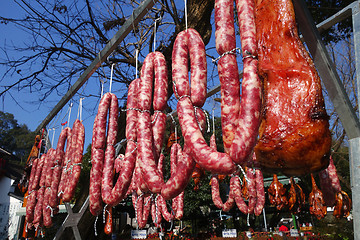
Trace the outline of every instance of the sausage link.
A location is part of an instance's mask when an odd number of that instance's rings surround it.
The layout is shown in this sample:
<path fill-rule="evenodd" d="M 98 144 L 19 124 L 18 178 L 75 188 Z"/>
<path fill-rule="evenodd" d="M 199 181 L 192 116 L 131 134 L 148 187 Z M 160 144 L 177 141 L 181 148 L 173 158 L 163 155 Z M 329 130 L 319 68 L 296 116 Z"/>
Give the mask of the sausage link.
<path fill-rule="evenodd" d="M 89 206 L 90 210 L 93 215 L 98 215 L 101 211 L 102 207 L 101 196 L 101 183 L 103 175 L 103 167 L 107 172 L 113 169 L 114 157 L 109 155 L 112 151 L 111 149 L 115 143 L 116 140 L 117 130 L 118 105 L 117 98 L 114 94 L 110 93 L 106 93 L 102 98 L 99 104 L 97 116 L 96 115 L 94 126 L 97 128 L 93 130 L 92 155 L 91 157 L 92 161 L 92 166 L 90 174 L 89 202 L 90 202 Z M 108 162 L 104 163 L 105 154 L 104 150 L 105 146 L 105 143 L 107 143 L 107 148 L 109 148 L 107 158 Z M 107 136 L 106 138 L 106 121 L 109 110 L 109 120 Z M 107 194 L 110 192 L 106 189 L 105 193 Z M 112 161 L 112 165 L 108 163 Z"/>
<path fill-rule="evenodd" d="M 261 98 L 261 83 L 259 78 L 257 74 L 257 60 L 250 58 L 246 58 L 244 61 L 244 72 L 242 86 L 242 96 L 239 116 L 239 120 L 234 139 L 230 149 L 230 155 L 234 162 L 241 164 L 247 161 L 251 155 L 251 154 L 256 143 L 256 138 L 257 138 L 260 120 Z"/>
<path fill-rule="evenodd" d="M 233 188 L 235 199 L 236 204 L 240 211 L 247 215 L 248 212 L 248 207 L 245 202 L 243 198 L 241 190 L 241 186 L 239 177 L 236 177 L 234 180 L 234 188 Z"/>
<path fill-rule="evenodd" d="M 265 204 L 265 195 L 264 186 L 263 175 L 260 169 L 256 169 L 255 172 L 256 188 L 257 202 L 254 211 L 255 215 L 258 216 L 261 214 Z"/>
<path fill-rule="evenodd" d="M 221 120 L 223 137 L 224 147 L 225 152 L 229 154 L 231 145 L 235 137 L 235 132 L 238 125 L 238 121 L 240 108 L 240 86 L 238 70 L 238 66 L 236 60 L 236 55 L 229 54 L 224 56 L 219 60 L 218 65 L 218 70 L 219 78 L 221 86 Z"/>
<path fill-rule="evenodd" d="M 154 159 L 156 160 L 159 158 L 162 146 L 163 146 L 164 137 L 166 128 L 166 121 L 167 117 L 165 113 L 161 112 L 157 112 L 151 117 L 153 118 L 152 123 L 153 145 L 153 149 Z"/>
<path fill-rule="evenodd" d="M 214 204 L 217 208 L 222 209 L 224 204 L 223 203 L 220 196 L 219 186 L 219 182 L 216 176 L 212 176 L 210 184 L 211 184 L 211 188 L 212 198 Z"/>
<path fill-rule="evenodd" d="M 211 148 L 207 145 L 197 124 L 196 125 L 196 120 L 194 110 L 189 98 L 185 97 L 178 100 L 177 110 L 180 124 L 185 143 L 193 156 L 195 161 L 203 168 L 213 173 L 224 174 L 229 174 L 233 173 L 236 169 L 236 165 L 232 161 L 232 160 L 227 154 L 218 152 Z"/>
<path fill-rule="evenodd" d="M 172 168 L 177 170 L 172 170 L 171 169 L 172 173 L 170 178 L 163 187 L 161 191 L 161 195 L 167 200 L 171 199 L 177 196 L 182 192 L 183 192 L 191 178 L 192 173 L 195 166 L 195 163 L 190 155 L 182 151 L 180 145 L 178 145 L 177 148 L 177 162 L 174 168 Z M 174 145 L 178 143 L 173 144 Z"/>
<path fill-rule="evenodd" d="M 55 160 L 56 150 L 52 148 L 48 150 L 49 158 L 48 165 L 46 168 L 46 173 L 47 171 L 45 182 L 45 189 L 43 207 L 42 211 L 43 217 L 43 224 L 45 227 L 49 227 L 52 225 L 51 210 L 49 204 L 49 200 L 51 192 L 51 184 L 53 169 L 55 165 Z"/>
<path fill-rule="evenodd" d="M 36 171 L 34 176 L 34 180 L 32 182 L 32 188 L 31 186 L 32 191 L 31 192 L 28 196 L 29 196 L 27 201 L 26 210 L 26 220 L 28 223 L 32 223 L 34 219 L 34 216 L 36 204 L 38 196 L 39 188 L 39 184 L 43 167 L 46 155 L 47 154 L 43 154 L 36 165 Z"/>
<path fill-rule="evenodd" d="M 205 50 L 205 46 L 199 33 L 194 29 L 190 28 L 179 33 L 176 38 L 174 43 L 172 55 L 172 75 L 174 83 L 174 92 L 178 97 L 187 96 L 191 96 L 191 100 L 194 106 L 201 107 L 203 106 L 206 100 L 207 82 L 207 66 Z M 191 65 L 191 87 L 189 86 L 188 79 L 188 57 L 190 57 Z"/>
<path fill-rule="evenodd" d="M 138 115 L 138 121 L 137 125 L 139 131 L 137 132 L 138 142 L 138 155 L 139 165 L 145 182 L 150 191 L 154 193 L 160 193 L 162 187 L 164 183 L 160 173 L 157 168 L 158 149 L 161 148 L 165 127 L 165 120 L 164 116 L 160 117 L 160 125 L 155 124 L 155 135 L 152 134 L 153 130 L 152 128 L 150 112 L 153 86 L 153 77 L 155 74 L 155 87 L 158 89 L 154 89 L 154 98 L 153 102 L 154 110 L 158 111 L 165 110 L 167 98 L 167 70 L 164 56 L 158 52 L 155 52 L 148 54 L 144 61 L 141 72 L 141 80 L 139 84 L 139 107 L 141 111 Z M 154 145 L 156 149 L 154 154 L 153 149 Z M 155 141 L 154 143 L 153 136 L 155 136 Z"/>
<path fill-rule="evenodd" d="M 230 188 L 228 198 L 226 202 L 224 204 L 222 210 L 226 212 L 230 211 L 234 206 L 235 204 L 235 198 L 234 193 L 235 183 L 234 183 L 237 177 L 236 176 L 232 176 L 230 180 Z"/>
<path fill-rule="evenodd" d="M 165 199 L 160 195 L 158 195 L 158 205 L 160 209 L 161 213 L 163 217 L 166 221 L 170 222 L 173 218 L 172 214 L 168 211 Z"/>
<path fill-rule="evenodd" d="M 92 167 L 90 173 L 90 177 L 89 198 L 89 208 L 91 213 L 95 216 L 96 216 L 100 213 L 102 209 L 101 192 L 101 180 L 102 176 L 103 162 L 102 160 L 104 155 L 104 151 L 101 149 L 96 149 L 94 148 L 91 155 L 92 161 Z"/>
<path fill-rule="evenodd" d="M 72 129 L 69 128 L 67 136 L 66 150 L 65 153 L 62 167 L 60 180 L 57 192 L 57 196 L 62 199 L 62 195 L 64 191 L 64 188 L 66 184 L 69 173 L 70 165 L 71 165 L 72 151 Z"/>
<path fill-rule="evenodd" d="M 35 224 L 37 223 L 41 225 L 43 224 L 43 211 L 44 197 L 46 186 L 46 179 L 47 175 L 49 172 L 49 167 L 51 160 L 50 158 L 52 157 L 51 154 L 53 150 L 49 149 L 47 153 L 42 155 L 42 158 L 44 155 L 44 161 L 43 165 L 40 179 L 39 184 L 39 188 L 37 196 L 37 201 L 34 212 L 34 218 L 33 223 Z"/>
<path fill-rule="evenodd" d="M 141 169 L 142 175 L 147 186 L 152 193 L 160 193 L 161 189 L 164 184 L 164 182 L 160 174 L 157 170 L 157 166 L 154 157 L 152 149 L 153 145 L 152 140 L 151 127 L 150 112 L 140 112 L 138 122 L 138 145 L 139 165 Z"/>
<path fill-rule="evenodd" d="M 249 167 L 248 166 L 246 174 L 249 181 L 248 182 L 248 194 L 249 192 L 248 213 L 250 214 L 254 213 L 255 205 L 256 207 L 257 197 L 256 186 L 254 169 L 253 169 Z"/>
<path fill-rule="evenodd" d="M 178 220 L 181 220 L 183 216 L 184 212 L 184 191 L 182 191 L 179 195 L 174 198 L 176 205 L 176 210 L 174 218 Z"/>
<path fill-rule="evenodd" d="M 39 158 L 35 158 L 33 161 L 31 170 L 28 188 L 27 202 L 26 209 L 26 221 L 31 223 L 33 219 L 33 211 L 34 205 L 33 201 L 37 200 L 36 199 L 36 191 L 33 186 L 34 186 L 33 184 L 35 177 L 38 163 L 40 160 Z"/>
<path fill-rule="evenodd" d="M 238 14 L 238 18 L 242 50 L 244 59 L 243 62 L 244 67 L 243 71 L 242 92 L 238 126 L 235 133 L 235 137 L 230 149 L 230 155 L 234 162 L 241 164 L 247 161 L 251 154 L 256 143 L 260 120 L 261 98 L 261 82 L 257 74 L 257 69 L 258 61 L 256 58 L 257 54 L 256 49 L 257 46 L 256 41 L 255 18 L 254 11 L 254 1 L 250 0 L 236 0 L 236 5 Z"/>
<path fill-rule="evenodd" d="M 84 127 L 80 120 L 78 119 L 77 119 L 74 124 L 73 130 L 72 132 L 74 136 L 74 138 L 72 135 L 72 143 L 73 147 L 72 152 L 72 158 L 70 170 L 70 174 L 67 179 L 67 183 L 65 187 L 63 197 L 62 197 L 64 202 L 69 202 L 72 198 L 75 192 L 76 186 L 80 176 L 81 172 L 81 166 L 84 147 L 85 131 Z"/>
<path fill-rule="evenodd" d="M 217 52 L 221 55 L 235 48 L 236 48 L 235 30 L 234 25 L 234 0 L 216 0 L 214 8 L 215 10 L 215 32 L 216 46 Z"/>

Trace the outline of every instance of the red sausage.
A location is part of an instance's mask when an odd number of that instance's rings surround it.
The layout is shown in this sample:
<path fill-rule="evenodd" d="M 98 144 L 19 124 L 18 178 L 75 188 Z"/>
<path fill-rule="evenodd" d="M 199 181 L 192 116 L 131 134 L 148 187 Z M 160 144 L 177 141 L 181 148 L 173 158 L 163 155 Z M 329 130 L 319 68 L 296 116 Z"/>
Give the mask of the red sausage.
<path fill-rule="evenodd" d="M 178 101 L 177 109 L 181 128 L 185 143 L 193 156 L 195 161 L 203 168 L 213 173 L 224 174 L 229 174 L 233 173 L 236 169 L 236 165 L 232 161 L 232 160 L 227 154 L 219 152 L 209 147 L 204 139 L 200 130 L 196 122 L 195 114 L 191 103 L 189 98 L 185 97 Z"/>
<path fill-rule="evenodd" d="M 155 82 L 161 82 L 160 86 L 167 86 L 166 69 L 165 61 L 162 54 L 157 52 L 150 53 L 146 58 L 145 58 L 141 73 L 141 80 L 139 86 L 139 109 L 140 109 L 137 126 L 138 126 L 138 155 L 139 165 L 141 169 L 142 175 L 147 186 L 152 193 L 160 193 L 161 189 L 164 184 L 164 182 L 160 174 L 157 169 L 157 165 L 153 151 L 153 144 L 150 112 L 152 95 L 153 83 L 153 75 L 155 72 Z M 163 110 L 166 106 L 166 102 L 163 97 L 168 95 L 164 88 L 159 92 L 157 88 L 153 101 L 155 110 Z M 154 64 L 154 60 L 158 60 L 157 64 Z"/>
<path fill-rule="evenodd" d="M 33 187 L 33 183 L 35 178 L 38 163 L 40 160 L 41 159 L 37 158 L 33 160 L 30 176 L 28 188 L 28 192 L 26 210 L 26 221 L 28 222 L 32 222 L 33 218 L 33 213 L 34 203 L 33 203 L 36 199 L 36 191 Z"/>
<path fill-rule="evenodd" d="M 207 75 L 206 71 L 207 67 L 205 47 L 200 35 L 196 30 L 190 28 L 179 33 L 176 38 L 174 43 L 172 55 L 172 75 L 174 83 L 174 92 L 177 97 L 187 96 L 191 96 L 191 100 L 194 105 L 198 107 L 202 107 L 206 101 L 207 81 Z M 191 89 L 188 82 L 188 57 L 190 57 L 191 65 Z"/>
<path fill-rule="evenodd" d="M 223 139 L 225 152 L 228 153 L 233 140 L 236 127 L 238 122 L 238 118 L 240 107 L 240 87 L 238 67 L 236 59 L 236 55 L 232 54 L 222 56 L 218 63 L 218 70 L 221 87 L 221 116 Z M 216 32 L 215 30 L 216 47 L 218 54 L 221 55 L 236 48 L 234 21 L 234 14 L 233 10 L 234 0 L 215 0 L 215 22 Z"/>
<path fill-rule="evenodd" d="M 256 189 L 255 174 L 255 169 L 248 167 L 247 170 L 246 174 L 249 181 L 248 182 L 248 192 L 249 196 L 248 209 L 248 213 L 252 214 L 254 211 L 256 205 L 257 199 Z"/>
<path fill-rule="evenodd" d="M 263 175 L 260 169 L 256 169 L 255 172 L 256 188 L 257 202 L 254 211 L 255 215 L 258 216 L 261 214 L 265 204 L 265 193 L 264 188 Z"/>
<path fill-rule="evenodd" d="M 235 199 L 236 204 L 240 211 L 247 215 L 248 212 L 248 207 L 245 202 L 242 195 L 240 180 L 238 176 L 234 179 L 234 188 L 233 188 Z"/>
<path fill-rule="evenodd" d="M 63 196 L 63 202 L 67 202 L 71 200 L 75 192 L 76 186 L 80 176 L 82 159 L 84 147 L 85 131 L 84 127 L 80 120 L 77 119 L 74 124 L 73 133 L 75 136 L 72 141 L 73 146 L 72 155 L 71 169 L 70 174 L 68 177 Z"/>
<path fill-rule="evenodd" d="M 97 116 L 96 115 L 94 126 L 97 128 L 93 130 L 92 155 L 92 166 L 90 174 L 90 182 L 89 197 L 90 203 L 89 207 L 92 214 L 97 216 L 101 211 L 102 207 L 101 198 L 101 180 L 103 176 L 103 167 L 106 173 L 114 164 L 113 145 L 115 144 L 117 132 L 117 128 L 118 106 L 117 99 L 115 95 L 111 93 L 106 93 L 102 98 L 99 104 Z M 110 112 L 109 117 L 109 122 L 108 126 L 107 139 L 106 136 L 106 122 L 108 111 Z M 107 161 L 104 165 L 104 160 L 105 154 L 104 150 L 105 146 L 105 143 L 107 143 Z M 109 192 L 107 188 L 103 194 L 108 194 Z M 109 174 L 105 174 L 105 178 L 108 178 Z M 112 161 L 112 165 L 108 163 Z"/>
<path fill-rule="evenodd" d="M 176 143 L 172 146 L 177 145 L 177 162 L 175 166 L 175 163 L 172 169 L 177 169 L 172 171 L 171 169 L 172 173 L 170 178 L 163 187 L 161 191 L 161 195 L 167 200 L 171 199 L 179 195 L 184 190 L 191 178 L 193 170 L 195 166 L 195 163 L 190 155 L 185 152 L 181 151 L 181 146 Z"/>
<path fill-rule="evenodd" d="M 49 200 L 49 205 L 53 208 L 55 208 L 58 204 L 59 200 L 58 195 L 58 191 L 60 183 L 62 173 L 65 159 L 65 151 L 64 153 L 65 142 L 67 142 L 67 146 L 68 146 L 70 141 L 71 135 L 71 130 L 68 126 L 61 131 L 58 141 L 56 151 L 55 159 L 55 163 L 51 184 L 51 192 Z"/>
<path fill-rule="evenodd" d="M 236 130 L 234 139 L 230 149 L 230 155 L 234 162 L 238 164 L 246 162 L 250 156 L 256 143 L 260 120 L 261 98 L 261 82 L 257 74 L 256 43 L 256 37 L 254 7 L 254 1 L 250 0 L 236 0 L 242 50 L 244 59 L 243 63 L 244 67 L 243 71 L 242 92 L 238 126 Z"/>
<path fill-rule="evenodd" d="M 31 193 L 29 192 L 26 208 L 26 220 L 28 223 L 32 223 L 34 219 L 35 206 L 36 206 L 37 199 L 39 188 L 39 184 L 43 167 L 44 162 L 45 160 L 46 154 L 43 154 L 36 165 L 36 171 L 34 176 L 34 180 L 32 181 L 32 185 L 31 189 L 32 189 Z"/>
<path fill-rule="evenodd" d="M 70 168 L 72 155 L 73 151 L 72 140 L 72 131 L 69 127 L 69 131 L 67 137 L 66 149 L 64 158 L 61 172 L 61 176 L 57 192 L 57 196 L 61 199 L 64 192 L 64 189 L 66 185 L 68 176 L 70 172 Z"/>
<path fill-rule="evenodd" d="M 219 182 L 217 178 L 217 176 L 212 176 L 211 181 L 211 187 L 212 199 L 214 204 L 217 208 L 222 209 L 224 204 L 223 203 L 220 196 L 219 186 Z"/>

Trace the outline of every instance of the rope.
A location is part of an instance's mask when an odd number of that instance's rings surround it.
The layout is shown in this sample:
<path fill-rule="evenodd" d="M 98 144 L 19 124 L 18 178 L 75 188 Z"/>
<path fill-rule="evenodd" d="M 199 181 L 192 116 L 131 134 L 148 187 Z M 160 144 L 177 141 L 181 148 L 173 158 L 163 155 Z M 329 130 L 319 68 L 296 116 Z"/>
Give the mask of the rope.
<path fill-rule="evenodd" d="M 111 94 L 112 86 L 112 81 L 113 77 L 114 67 L 115 63 L 112 63 L 111 68 L 110 82 L 109 85 L 109 91 Z"/>
<path fill-rule="evenodd" d="M 136 68 L 136 73 L 135 74 L 136 78 L 135 79 L 139 78 L 138 77 L 138 60 L 139 50 L 140 49 L 136 48 L 135 53 Z"/>
<path fill-rule="evenodd" d="M 97 234 L 98 236 L 96 227 L 97 223 L 98 217 L 97 215 L 94 223 L 94 232 L 95 236 L 97 236 Z"/>
<path fill-rule="evenodd" d="M 156 47 L 156 39 L 157 25 L 157 21 L 160 21 L 162 19 L 161 16 L 159 17 L 156 19 L 155 18 L 154 29 L 154 38 L 153 49 L 153 53 L 155 51 Z"/>
<path fill-rule="evenodd" d="M 105 225 L 106 221 L 106 213 L 107 211 L 109 215 L 109 211 L 107 209 L 106 211 L 106 207 L 109 205 L 107 204 L 106 204 L 103 209 L 103 222 Z"/>
<path fill-rule="evenodd" d="M 187 0 L 184 0 L 184 3 L 185 7 L 184 5 L 185 10 L 184 8 L 185 18 L 185 25 L 186 31 L 188 29 L 187 14 Z"/>
<path fill-rule="evenodd" d="M 212 60 L 212 62 L 216 62 L 224 56 L 230 54 L 234 54 L 235 56 L 238 49 L 240 54 L 240 48 L 235 48 L 229 51 L 224 53 L 217 58 Z"/>
<path fill-rule="evenodd" d="M 68 120 L 67 127 L 69 127 L 70 121 L 71 111 L 73 104 L 71 101 L 69 108 Z"/>
<path fill-rule="evenodd" d="M 239 168 L 244 176 L 246 181 L 249 183 L 249 179 L 248 179 L 246 174 L 244 170 L 241 166 L 242 165 L 238 165 Z"/>

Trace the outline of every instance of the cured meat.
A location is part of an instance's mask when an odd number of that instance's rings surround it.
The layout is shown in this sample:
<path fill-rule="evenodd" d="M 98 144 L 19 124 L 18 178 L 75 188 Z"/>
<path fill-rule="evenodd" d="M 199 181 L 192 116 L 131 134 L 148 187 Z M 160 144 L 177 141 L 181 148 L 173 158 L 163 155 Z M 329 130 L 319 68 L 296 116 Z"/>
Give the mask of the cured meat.
<path fill-rule="evenodd" d="M 303 192 L 301 187 L 297 184 L 295 182 L 292 176 L 290 179 L 290 182 L 291 186 L 289 190 L 288 201 L 289 210 L 293 213 L 300 213 L 300 212 L 302 208 L 305 204 L 305 195 Z"/>
<path fill-rule="evenodd" d="M 310 214 L 316 215 L 317 219 L 321 219 L 324 218 L 327 213 L 327 208 L 325 205 L 324 198 L 323 200 L 323 195 L 319 188 L 317 187 L 313 174 L 311 174 L 312 186 L 312 191 L 309 196 Z"/>
<path fill-rule="evenodd" d="M 287 175 L 301 175 L 320 170 L 328 165 L 331 140 L 328 118 L 325 108 L 320 79 L 317 73 L 312 60 L 298 37 L 293 6 L 291 0 L 256 0 L 256 30 L 258 54 L 258 73 L 263 82 L 264 91 L 262 117 L 259 133 L 259 141 L 255 148 L 256 156 L 263 169 L 275 172 L 282 172 Z"/>
<path fill-rule="evenodd" d="M 326 206 L 334 206 L 335 202 L 335 197 L 337 193 L 341 191 L 341 188 L 339 178 L 338 179 L 336 168 L 333 161 L 332 157 L 330 155 L 330 159 L 329 164 L 327 168 L 319 172 L 320 184 L 321 190 L 323 194 L 324 199 Z"/>
<path fill-rule="evenodd" d="M 256 189 L 256 194 L 257 200 L 256 205 L 254 210 L 254 214 L 257 216 L 259 216 L 263 210 L 265 203 L 265 193 L 264 186 L 263 175 L 260 169 L 256 169 L 255 171 Z"/>
<path fill-rule="evenodd" d="M 72 133 L 72 138 L 71 142 L 72 146 L 71 154 L 72 152 L 71 161 L 71 165 L 69 169 L 69 174 L 66 180 L 66 186 L 64 186 L 64 192 L 62 198 L 64 202 L 69 202 L 72 198 L 75 192 L 76 186 L 80 176 L 81 170 L 81 166 L 83 154 L 85 135 L 85 130 L 83 124 L 78 118 L 74 123 Z"/>
<path fill-rule="evenodd" d="M 336 198 L 334 210 L 333 214 L 336 218 L 347 217 L 349 216 L 351 208 L 351 200 L 346 192 L 342 191 L 341 191 L 336 194 Z"/>
<path fill-rule="evenodd" d="M 286 194 L 286 189 L 284 188 L 282 183 L 280 183 L 276 174 L 274 174 L 273 177 L 273 181 L 270 185 L 268 189 L 270 204 L 276 206 L 276 207 L 278 210 L 282 210 L 286 208 L 288 204 L 288 202 Z"/>

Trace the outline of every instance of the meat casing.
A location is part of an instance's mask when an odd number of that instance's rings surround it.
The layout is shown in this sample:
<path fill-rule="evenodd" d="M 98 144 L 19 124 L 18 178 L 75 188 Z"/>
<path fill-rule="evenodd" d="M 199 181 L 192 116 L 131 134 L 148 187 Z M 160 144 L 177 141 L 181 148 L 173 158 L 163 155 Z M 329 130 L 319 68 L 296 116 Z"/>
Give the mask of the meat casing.
<path fill-rule="evenodd" d="M 263 168 L 277 172 L 280 171 L 288 175 L 301 175 L 320 170 L 327 166 L 329 161 L 329 153 L 331 142 L 331 137 L 329 129 L 328 116 L 325 109 L 320 79 L 309 55 L 298 37 L 293 6 L 291 0 L 274 0 L 268 1 L 256 0 L 256 27 L 259 64 L 259 75 L 263 81 L 264 87 L 263 109 L 259 135 L 259 141 L 255 149 L 257 159 Z"/>
<path fill-rule="evenodd" d="M 197 163 L 203 168 L 213 173 L 226 174 L 230 174 L 235 171 L 236 166 L 227 154 L 218 152 L 208 146 L 198 126 L 195 114 L 194 106 L 201 108 L 206 99 L 206 64 L 205 46 L 198 32 L 193 29 L 187 29 L 179 34 L 175 40 L 172 55 L 172 74 L 174 82 L 174 90 L 175 94 L 179 99 L 177 106 L 177 110 L 180 124 L 186 147 L 190 152 Z M 199 77 L 195 79 L 191 75 L 191 93 L 188 78 L 188 56 L 190 56 L 191 69 L 205 69 Z M 200 89 L 200 92 L 193 90 L 194 89 Z"/>
<path fill-rule="evenodd" d="M 36 198 L 36 191 L 34 182 L 35 180 L 35 176 L 37 171 L 37 167 L 39 164 L 40 159 L 38 158 L 37 158 L 33 160 L 31 172 L 29 181 L 27 201 L 26 210 L 26 221 L 28 222 L 32 222 L 33 220 L 34 214 L 34 210 Z"/>
<path fill-rule="evenodd" d="M 71 136 L 71 130 L 68 126 L 61 131 L 57 145 L 56 151 L 55 162 L 51 184 L 51 192 L 49 200 L 49 205 L 53 208 L 54 208 L 58 205 L 59 199 L 57 195 L 62 172 L 62 168 L 64 164 L 64 155 L 65 155 L 64 151 L 65 141 L 69 144 Z"/>
<path fill-rule="evenodd" d="M 55 165 L 56 155 L 55 157 L 56 151 L 56 150 L 52 148 L 48 151 L 49 158 L 48 165 L 45 169 L 46 169 L 47 175 L 46 173 L 45 185 L 45 190 L 44 197 L 43 210 L 42 208 L 43 214 L 43 225 L 46 227 L 50 227 L 52 224 L 51 214 L 51 210 L 49 204 L 49 200 L 51 192 L 51 183 L 53 171 L 53 169 Z"/>
<path fill-rule="evenodd" d="M 160 193 L 164 182 L 157 169 L 157 163 L 153 151 L 154 141 L 152 135 L 152 128 L 150 111 L 152 102 L 153 102 L 154 111 L 160 111 L 156 114 L 160 114 L 166 108 L 167 96 L 167 70 L 165 58 L 161 52 L 153 52 L 148 54 L 144 61 L 141 72 L 141 79 L 139 85 L 139 107 L 140 111 L 138 114 L 138 124 L 137 122 L 138 130 L 137 134 L 138 142 L 138 155 L 139 165 L 141 169 L 142 175 L 147 186 L 152 193 Z M 162 143 L 164 128 L 160 125 L 162 130 L 156 135 L 155 140 Z M 154 84 L 154 96 L 152 101 L 152 93 L 153 86 Z M 153 82 L 153 76 L 155 76 L 155 85 Z M 163 121 L 167 118 L 161 117 Z M 157 140 L 159 136 L 161 140 Z"/>
<path fill-rule="evenodd" d="M 92 147 L 91 156 L 92 166 L 90 174 L 89 202 L 89 208 L 91 213 L 95 216 L 99 214 L 102 208 L 101 193 L 101 182 L 104 164 L 104 157 L 105 151 L 104 151 L 106 140 L 106 121 L 110 104 L 112 100 L 112 93 L 106 93 L 102 98 L 99 104 L 97 116 L 95 118 L 92 141 Z"/>
<path fill-rule="evenodd" d="M 72 198 L 75 192 L 75 189 L 80 176 L 82 159 L 84 147 L 85 131 L 84 127 L 82 123 L 79 119 L 77 119 L 74 124 L 73 130 L 72 133 L 72 156 L 70 169 L 70 173 L 67 178 L 66 182 L 66 186 L 64 187 L 64 191 L 63 196 L 62 198 L 64 202 L 69 202 Z"/>

